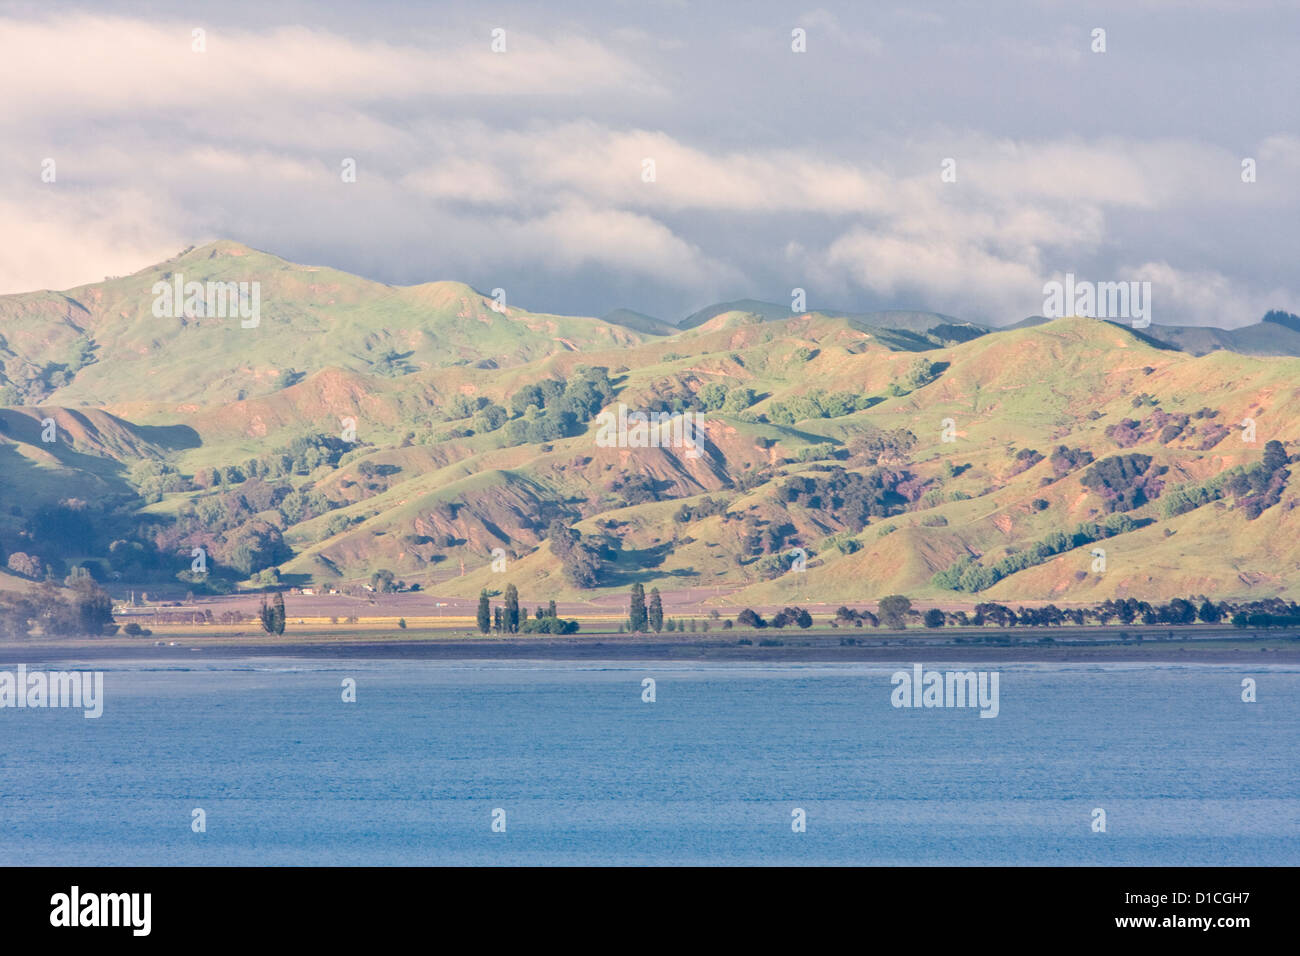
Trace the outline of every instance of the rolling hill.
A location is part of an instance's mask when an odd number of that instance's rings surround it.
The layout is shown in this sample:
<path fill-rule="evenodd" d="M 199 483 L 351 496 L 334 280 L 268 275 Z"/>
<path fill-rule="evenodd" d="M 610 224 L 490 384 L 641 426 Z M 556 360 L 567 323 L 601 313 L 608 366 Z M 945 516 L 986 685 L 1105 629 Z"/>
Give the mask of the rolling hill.
<path fill-rule="evenodd" d="M 1285 315 L 1271 313 L 1263 330 L 1140 331 L 1085 318 L 1027 321 L 999 331 L 934 313 L 799 313 L 753 300 L 717 305 L 673 325 L 624 309 L 600 319 L 531 313 L 452 281 L 397 288 L 217 241 L 135 274 L 71 290 L 0 297 L 0 542 L 1 588 L 85 569 L 112 588 L 147 587 L 155 593 L 232 589 L 280 582 L 358 586 L 382 570 L 441 595 L 467 597 L 515 583 L 522 595 L 593 599 L 638 582 L 758 604 L 859 601 L 897 592 L 935 602 L 1152 600 L 1194 594 L 1236 599 L 1294 595 L 1300 582 L 1300 514 L 1288 464 L 1300 448 L 1300 357 L 1245 354 L 1300 334 Z M 248 328 L 235 316 L 155 314 L 156 285 L 184 282 L 260 282 L 260 322 Z M 700 417 L 703 443 L 610 441 L 602 418 L 618 409 Z M 209 573 L 191 573 L 193 549 L 203 548 Z"/>

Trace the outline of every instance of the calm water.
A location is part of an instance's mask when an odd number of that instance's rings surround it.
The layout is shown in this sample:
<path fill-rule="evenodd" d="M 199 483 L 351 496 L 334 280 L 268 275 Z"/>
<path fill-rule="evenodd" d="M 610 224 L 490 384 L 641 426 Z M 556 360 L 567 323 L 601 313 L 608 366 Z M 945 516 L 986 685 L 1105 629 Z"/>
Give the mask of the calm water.
<path fill-rule="evenodd" d="M 105 712 L 97 721 L 72 710 L 0 710 L 0 862 L 7 864 L 1031 864 L 1300 864 L 1300 667 L 1191 665 L 1001 665 L 999 717 L 981 720 L 973 709 L 894 709 L 889 676 L 901 666 L 524 662 L 304 661 L 262 660 L 105 665 Z M 1240 702 L 1242 677 L 1257 679 L 1258 703 Z M 347 676 L 357 680 L 357 703 L 342 703 L 340 683 Z M 1093 807 L 1107 810 L 1107 834 L 1090 831 Z M 657 702 L 641 702 L 641 680 L 657 679 Z M 806 810 L 807 833 L 791 832 L 791 810 Z M 190 832 L 194 807 L 207 813 L 207 833 Z M 493 809 L 506 810 L 506 833 L 491 832 Z"/>

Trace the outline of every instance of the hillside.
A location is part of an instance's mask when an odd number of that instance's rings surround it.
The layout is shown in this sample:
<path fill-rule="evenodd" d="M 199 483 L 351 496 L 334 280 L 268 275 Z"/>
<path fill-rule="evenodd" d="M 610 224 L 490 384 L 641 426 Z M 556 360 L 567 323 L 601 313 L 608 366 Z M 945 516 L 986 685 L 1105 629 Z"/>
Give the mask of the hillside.
<path fill-rule="evenodd" d="M 182 594 L 281 583 L 359 587 L 381 572 L 444 596 L 465 597 L 515 584 L 524 596 L 594 600 L 638 583 L 756 604 L 863 601 L 896 592 L 934 602 L 1150 600 L 1197 594 L 1236 599 L 1294 595 L 1300 587 L 1300 520 L 1289 460 L 1300 448 L 1300 358 L 1172 347 L 1155 326 L 1145 332 L 1078 317 L 992 330 L 933 313 L 800 313 L 748 301 L 707 308 L 675 326 L 625 309 L 600 319 L 533 314 L 451 281 L 397 288 L 218 241 L 131 276 L 70 290 L 0 297 L 0 350 L 8 408 L 0 408 L 0 559 L 0 588 L 85 569 L 111 588 Z M 180 274 L 195 281 L 260 281 L 261 323 L 247 328 L 235 317 L 154 315 L 155 286 Z M 606 442 L 600 414 L 634 411 L 700 415 L 703 441 L 693 448 L 679 442 Z M 194 549 L 203 549 L 206 574 L 191 573 Z M 1223 342 L 1254 340 L 1238 329 Z M 1292 333 L 1283 315 L 1268 325 Z"/>
<path fill-rule="evenodd" d="M 327 268 L 297 265 L 236 243 L 223 241 L 200 247 L 139 273 L 61 292 L 0 296 L 0 384 L 10 405 L 17 400 L 64 405 L 149 401 L 211 405 L 268 394 L 314 370 L 329 367 L 396 378 L 414 371 L 481 364 L 494 368 L 526 363 L 553 353 L 638 344 L 644 335 L 624 326 L 595 319 L 533 314 L 495 300 L 459 282 L 435 282 L 405 287 L 388 286 Z M 250 318 L 179 314 L 189 309 L 188 292 L 169 298 L 165 316 L 155 316 L 155 285 L 170 286 L 181 283 L 250 283 L 258 283 L 257 324 Z"/>

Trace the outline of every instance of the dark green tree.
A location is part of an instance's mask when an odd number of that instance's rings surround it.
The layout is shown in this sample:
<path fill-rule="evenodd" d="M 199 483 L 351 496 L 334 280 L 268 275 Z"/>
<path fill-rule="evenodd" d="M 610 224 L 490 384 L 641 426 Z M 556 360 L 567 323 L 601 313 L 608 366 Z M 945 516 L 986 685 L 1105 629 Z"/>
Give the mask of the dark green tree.
<path fill-rule="evenodd" d="M 284 633 L 286 624 L 286 612 L 284 600 L 281 592 L 277 591 L 274 595 L 272 601 L 272 608 L 274 616 L 274 634 L 279 635 Z"/>
<path fill-rule="evenodd" d="M 630 628 L 633 633 L 641 633 L 645 631 L 647 626 L 647 614 L 645 592 L 643 585 L 639 583 L 633 583 L 631 590 L 629 614 Z"/>
<path fill-rule="evenodd" d="M 279 635 L 284 633 L 286 620 L 284 603 L 282 594 L 276 591 L 269 605 L 264 594 L 259 612 L 259 619 L 264 631 L 272 635 Z"/>
<path fill-rule="evenodd" d="M 491 610 L 489 598 L 485 589 L 480 594 L 477 611 L 477 625 L 480 633 L 485 634 L 489 633 L 491 626 Z"/>
<path fill-rule="evenodd" d="M 505 589 L 504 601 L 505 605 L 505 628 L 510 633 L 517 633 L 519 629 L 520 617 L 518 593 L 514 584 L 508 584 Z"/>
<path fill-rule="evenodd" d="M 660 594 L 657 588 L 651 588 L 648 612 L 648 622 L 651 629 L 657 633 L 661 631 L 663 626 L 663 609 Z"/>
<path fill-rule="evenodd" d="M 906 626 L 906 614 L 910 611 L 912 606 L 909 599 L 901 595 L 889 595 L 880 600 L 879 605 L 880 619 L 885 626 L 898 629 Z"/>
<path fill-rule="evenodd" d="M 1289 460 L 1284 446 L 1278 440 L 1270 440 L 1265 446 L 1263 457 L 1263 465 L 1269 474 L 1273 473 L 1286 465 Z"/>

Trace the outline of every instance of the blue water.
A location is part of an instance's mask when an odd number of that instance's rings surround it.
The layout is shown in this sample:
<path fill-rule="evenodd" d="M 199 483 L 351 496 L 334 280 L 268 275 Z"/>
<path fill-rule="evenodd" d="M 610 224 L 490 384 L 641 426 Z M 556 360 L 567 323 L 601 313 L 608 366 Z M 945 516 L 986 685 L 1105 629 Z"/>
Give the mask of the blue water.
<path fill-rule="evenodd" d="M 0 862 L 11 865 L 214 864 L 1300 864 L 1300 668 L 1291 666 L 980 664 L 1000 672 L 1000 716 L 982 720 L 973 709 L 894 709 L 889 676 L 902 665 L 852 664 L 319 661 L 259 660 L 91 665 L 105 672 L 105 711 L 97 721 L 70 710 L 0 710 Z M 1257 679 L 1258 703 L 1240 701 L 1243 676 Z M 657 679 L 657 702 L 641 702 L 641 680 Z M 357 680 L 357 703 L 341 701 L 341 680 Z M 1106 809 L 1107 833 L 1091 832 L 1091 812 Z M 206 810 L 206 833 L 191 832 L 191 810 Z M 792 809 L 806 810 L 807 832 L 791 832 Z M 495 808 L 505 810 L 506 833 L 491 831 Z"/>

